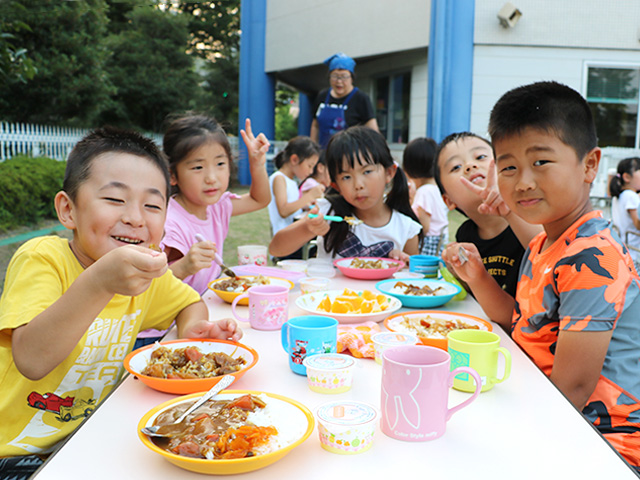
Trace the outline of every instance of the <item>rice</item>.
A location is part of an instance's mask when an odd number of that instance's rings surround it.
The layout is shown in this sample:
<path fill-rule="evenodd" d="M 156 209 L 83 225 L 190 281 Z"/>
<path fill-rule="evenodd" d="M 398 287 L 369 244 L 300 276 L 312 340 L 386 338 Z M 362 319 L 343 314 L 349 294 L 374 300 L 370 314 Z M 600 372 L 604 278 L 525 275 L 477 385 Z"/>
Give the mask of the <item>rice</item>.
<path fill-rule="evenodd" d="M 268 443 L 256 449 L 255 453 L 261 455 L 279 450 L 288 446 L 300 439 L 304 434 L 308 425 L 308 420 L 302 411 L 298 408 L 284 401 L 270 397 L 264 394 L 255 395 L 266 403 L 266 407 L 262 409 L 258 409 L 254 412 L 249 413 L 247 420 L 257 426 L 275 426 L 279 434 L 271 437 Z"/>

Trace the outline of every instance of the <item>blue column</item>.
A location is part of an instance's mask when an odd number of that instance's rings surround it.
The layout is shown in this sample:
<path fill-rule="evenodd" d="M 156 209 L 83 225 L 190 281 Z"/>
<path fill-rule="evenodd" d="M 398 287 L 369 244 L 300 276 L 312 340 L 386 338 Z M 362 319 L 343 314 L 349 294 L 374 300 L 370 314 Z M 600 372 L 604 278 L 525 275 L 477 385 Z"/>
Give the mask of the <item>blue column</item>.
<path fill-rule="evenodd" d="M 244 128 L 246 118 L 250 118 L 252 122 L 252 129 L 255 134 L 262 132 L 270 139 L 275 138 L 275 80 L 273 75 L 265 73 L 266 0 L 241 0 L 240 78 L 239 91 L 239 130 Z M 241 185 L 250 185 L 251 179 L 246 149 L 240 137 L 239 146 L 238 180 Z"/>
<path fill-rule="evenodd" d="M 303 135 L 310 136 L 310 130 L 314 112 L 310 111 L 313 107 L 313 102 L 312 98 L 308 95 L 303 93 L 299 93 L 298 98 L 299 107 L 298 124 L 298 134 Z"/>
<path fill-rule="evenodd" d="M 473 69 L 475 0 L 431 0 L 430 42 L 428 60 L 427 135 L 438 142 L 451 133 L 469 130 L 470 124 Z"/>

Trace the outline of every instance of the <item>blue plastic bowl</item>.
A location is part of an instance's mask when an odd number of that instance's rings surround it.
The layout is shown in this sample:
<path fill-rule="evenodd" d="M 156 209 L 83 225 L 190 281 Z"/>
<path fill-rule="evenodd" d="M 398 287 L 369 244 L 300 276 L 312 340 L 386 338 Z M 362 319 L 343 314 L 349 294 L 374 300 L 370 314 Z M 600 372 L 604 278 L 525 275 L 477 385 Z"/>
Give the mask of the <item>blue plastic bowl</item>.
<path fill-rule="evenodd" d="M 460 286 L 445 281 L 425 278 L 427 279 L 392 279 L 380 281 L 376 285 L 376 289 L 383 293 L 394 297 L 400 300 L 404 307 L 423 308 L 433 308 L 445 305 L 449 301 L 458 294 L 461 290 Z M 414 285 L 420 287 L 427 285 L 433 289 L 438 287 L 442 287 L 447 290 L 445 294 L 429 296 L 420 296 L 400 294 L 392 291 L 397 282 Z"/>

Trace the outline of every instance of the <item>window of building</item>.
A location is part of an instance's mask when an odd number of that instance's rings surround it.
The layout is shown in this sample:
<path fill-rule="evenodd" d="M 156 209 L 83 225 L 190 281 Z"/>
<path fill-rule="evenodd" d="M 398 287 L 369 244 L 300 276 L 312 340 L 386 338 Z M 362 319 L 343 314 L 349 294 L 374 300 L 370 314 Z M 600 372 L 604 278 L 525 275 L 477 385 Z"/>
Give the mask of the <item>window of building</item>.
<path fill-rule="evenodd" d="M 587 68 L 587 76 L 586 97 L 594 115 L 600 147 L 614 146 L 621 147 L 640 148 L 640 121 L 639 112 L 640 96 L 640 66 L 612 66 L 590 65 Z"/>
<path fill-rule="evenodd" d="M 410 72 L 406 72 L 377 78 L 375 81 L 375 104 L 377 121 L 381 132 L 390 143 L 405 143 L 408 141 L 409 129 L 411 76 Z"/>

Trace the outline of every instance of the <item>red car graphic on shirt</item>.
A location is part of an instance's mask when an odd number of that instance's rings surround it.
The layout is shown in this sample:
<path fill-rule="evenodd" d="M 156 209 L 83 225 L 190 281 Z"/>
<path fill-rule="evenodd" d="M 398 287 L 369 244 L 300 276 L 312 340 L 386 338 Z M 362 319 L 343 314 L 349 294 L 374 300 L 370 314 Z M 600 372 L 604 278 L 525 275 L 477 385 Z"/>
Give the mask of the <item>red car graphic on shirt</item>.
<path fill-rule="evenodd" d="M 59 414 L 59 420 L 67 422 L 82 417 L 86 417 L 94 411 L 95 407 L 95 399 L 75 401 L 75 397 L 67 396 L 63 398 L 55 394 L 50 392 L 43 394 L 33 391 L 27 398 L 28 403 L 31 407 Z"/>

